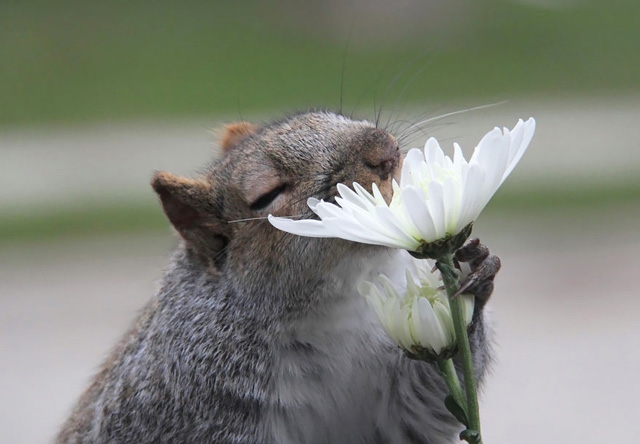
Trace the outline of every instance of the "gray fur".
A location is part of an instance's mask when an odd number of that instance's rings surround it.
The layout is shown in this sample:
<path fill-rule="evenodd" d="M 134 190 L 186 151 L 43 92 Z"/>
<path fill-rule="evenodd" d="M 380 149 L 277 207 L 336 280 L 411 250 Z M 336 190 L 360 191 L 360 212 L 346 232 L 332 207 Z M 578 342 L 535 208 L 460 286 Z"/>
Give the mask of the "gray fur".
<path fill-rule="evenodd" d="M 354 286 L 357 279 L 401 269 L 406 253 L 379 247 L 354 244 L 340 240 L 302 238 L 279 232 L 263 220 L 234 223 L 230 221 L 272 214 L 309 214 L 305 201 L 307 196 L 330 197 L 337 182 L 355 180 L 361 183 L 378 182 L 383 192 L 390 182 L 362 163 L 383 155 L 378 146 L 393 140 L 366 122 L 356 122 L 331 113 L 299 114 L 250 134 L 207 171 L 201 191 L 190 188 L 187 194 L 157 179 L 153 187 L 199 210 L 192 225 L 176 227 L 184 240 L 173 256 L 160 288 L 123 340 L 118 344 L 62 428 L 55 443 L 292 443 L 437 443 L 453 441 L 461 427 L 442 405 L 446 387 L 432 365 L 410 360 L 387 338 Z M 482 313 L 477 313 L 470 332 L 478 376 L 482 379 L 489 359 L 489 348 Z M 274 176 L 291 184 L 264 210 L 252 211 L 246 197 Z"/>

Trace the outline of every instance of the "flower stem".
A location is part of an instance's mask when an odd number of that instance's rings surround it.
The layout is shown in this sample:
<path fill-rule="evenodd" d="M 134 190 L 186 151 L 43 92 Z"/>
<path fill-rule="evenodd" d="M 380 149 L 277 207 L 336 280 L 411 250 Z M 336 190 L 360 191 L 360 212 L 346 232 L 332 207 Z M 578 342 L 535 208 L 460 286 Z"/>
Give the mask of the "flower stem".
<path fill-rule="evenodd" d="M 465 410 L 466 402 L 464 394 L 457 374 L 452 359 L 446 359 L 444 360 L 437 361 L 438 368 L 443 376 L 451 394 L 458 405 Z"/>
<path fill-rule="evenodd" d="M 456 340 L 461 357 L 466 397 L 466 412 L 468 416 L 468 430 L 473 435 L 477 432 L 477 436 L 461 435 L 467 441 L 481 444 L 479 408 L 473 363 L 470 346 L 464 314 L 464 308 L 463 303 L 460 297 L 451 297 L 456 293 L 458 286 L 458 280 L 451 255 L 445 255 L 438 259 L 436 264 L 441 273 L 446 290 L 449 297 L 454 327 L 456 334 Z"/>

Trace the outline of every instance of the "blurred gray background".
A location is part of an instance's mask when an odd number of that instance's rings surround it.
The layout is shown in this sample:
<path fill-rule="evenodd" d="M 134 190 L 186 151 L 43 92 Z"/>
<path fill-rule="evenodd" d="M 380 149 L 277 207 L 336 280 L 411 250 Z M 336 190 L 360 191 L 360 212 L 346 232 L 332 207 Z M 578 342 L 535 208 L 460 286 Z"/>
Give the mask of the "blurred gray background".
<path fill-rule="evenodd" d="M 156 2 L 152 8 L 141 1 L 86 2 L 63 0 L 54 5 L 44 1 L 0 3 L 0 312 L 0 443 L 49 442 L 93 373 L 153 291 L 175 240 L 147 183 L 155 169 L 191 176 L 216 154 L 216 130 L 225 122 L 245 119 L 260 123 L 306 107 L 329 107 L 371 120 L 380 109 L 382 122 L 390 128 L 481 105 L 508 101 L 496 106 L 435 120 L 416 131 L 411 146 L 419 146 L 432 134 L 448 149 L 457 140 L 468 154 L 485 132 L 496 126 L 513 126 L 518 118 L 536 117 L 538 130 L 527 154 L 475 225 L 474 233 L 504 260 L 490 307 L 496 320 L 497 360 L 481 400 L 484 442 L 527 442 L 598 443 L 628 441 L 640 413 L 640 384 L 635 380 L 640 367 L 640 308 L 636 278 L 640 240 L 636 232 L 640 210 L 640 32 L 640 5 L 635 1 L 539 0 L 503 1 L 364 1 L 299 2 Z"/>

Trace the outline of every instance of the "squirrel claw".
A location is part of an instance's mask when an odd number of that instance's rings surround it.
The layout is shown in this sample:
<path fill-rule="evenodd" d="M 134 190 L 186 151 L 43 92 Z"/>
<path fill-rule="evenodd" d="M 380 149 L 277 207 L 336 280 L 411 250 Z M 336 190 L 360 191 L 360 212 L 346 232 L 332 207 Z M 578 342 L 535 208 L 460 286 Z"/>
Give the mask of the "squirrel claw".
<path fill-rule="evenodd" d="M 459 262 L 468 262 L 473 271 L 482 261 L 488 257 L 490 253 L 489 248 L 482 244 L 480 242 L 479 238 L 474 238 L 469 240 L 459 249 L 455 253 L 454 258 Z"/>
<path fill-rule="evenodd" d="M 455 253 L 455 258 L 460 262 L 467 262 L 471 268 L 471 272 L 461 284 L 453 297 L 463 294 L 472 294 L 476 297 L 476 301 L 482 306 L 487 302 L 493 291 L 494 285 L 493 281 L 501 266 L 501 260 L 496 256 L 490 254 L 489 248 L 480 243 L 479 239 L 475 238 L 470 240 Z"/>

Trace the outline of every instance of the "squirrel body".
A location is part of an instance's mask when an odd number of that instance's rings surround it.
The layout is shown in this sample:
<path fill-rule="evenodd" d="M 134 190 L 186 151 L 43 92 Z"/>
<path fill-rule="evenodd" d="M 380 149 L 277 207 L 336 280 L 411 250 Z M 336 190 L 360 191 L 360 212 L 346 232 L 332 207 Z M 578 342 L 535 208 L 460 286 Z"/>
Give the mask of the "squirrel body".
<path fill-rule="evenodd" d="M 366 121 L 355 121 L 327 111 L 298 114 L 264 127 L 240 123 L 229 126 L 222 140 L 223 156 L 211 165 L 200 179 L 186 179 L 158 172 L 151 183 L 181 240 L 157 292 L 99 371 L 59 433 L 55 443 L 435 443 L 451 441 L 462 428 L 442 404 L 447 391 L 434 366 L 408 359 L 383 331 L 356 286 L 359 279 L 371 279 L 379 273 L 402 275 L 405 261 L 413 260 L 406 252 L 334 239 L 300 238 L 278 231 L 261 218 L 267 214 L 312 216 L 306 205 L 306 197 L 332 198 L 337 183 L 377 183 L 386 199 L 391 195 L 391 182 L 401 163 L 396 139 Z M 482 380 L 490 356 L 483 310 L 477 310 L 469 332 L 477 375 Z"/>

